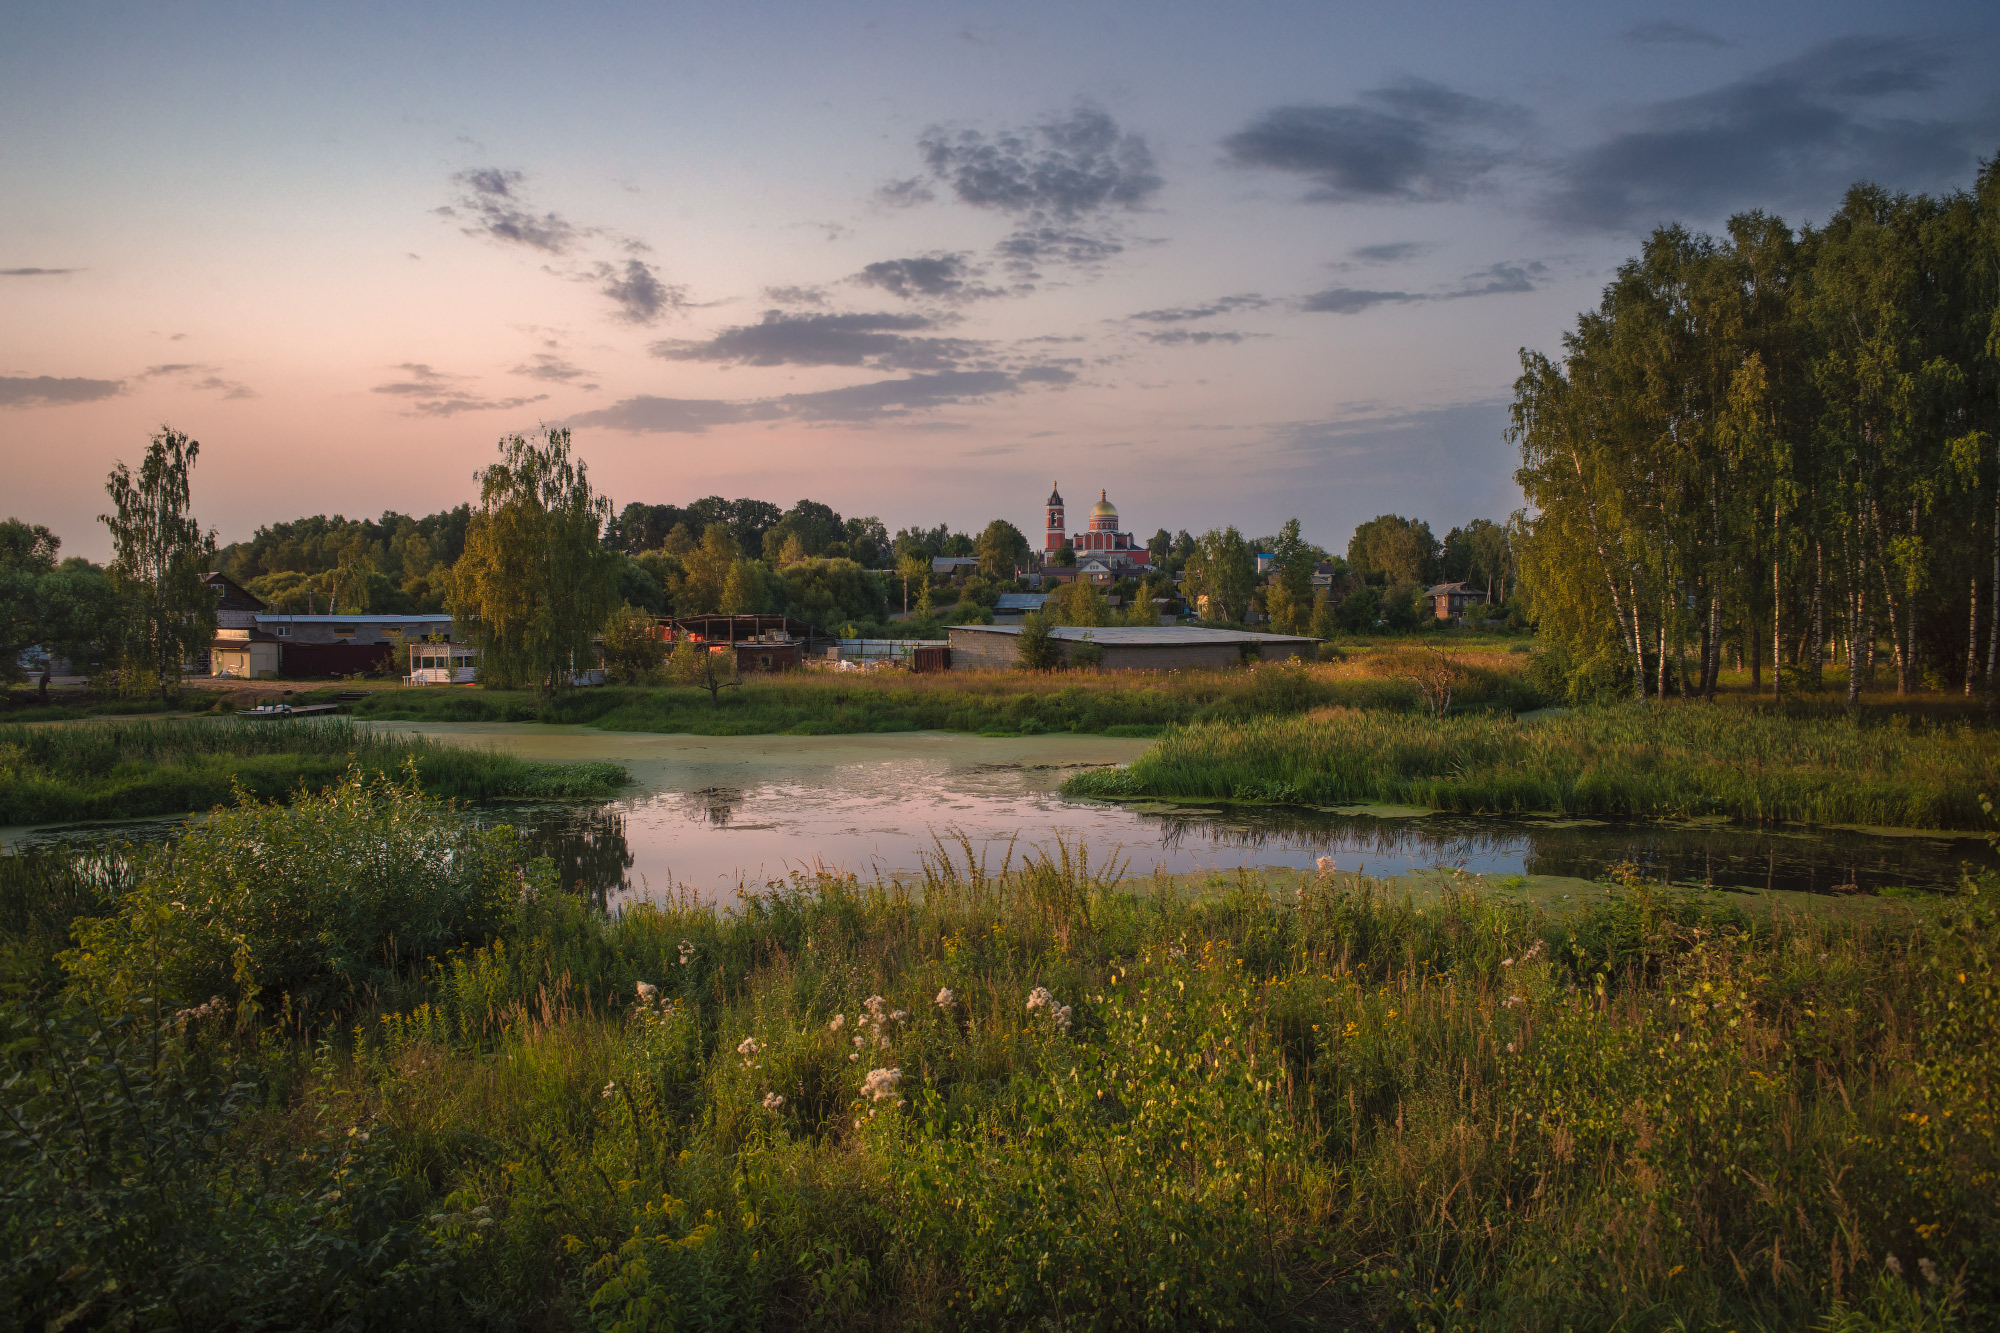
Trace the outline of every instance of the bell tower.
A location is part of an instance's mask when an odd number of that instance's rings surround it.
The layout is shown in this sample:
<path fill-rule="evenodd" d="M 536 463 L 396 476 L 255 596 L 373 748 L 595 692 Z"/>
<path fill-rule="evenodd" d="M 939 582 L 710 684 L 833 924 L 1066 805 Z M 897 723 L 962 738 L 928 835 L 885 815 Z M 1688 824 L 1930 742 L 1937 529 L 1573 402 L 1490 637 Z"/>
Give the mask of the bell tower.
<path fill-rule="evenodd" d="M 1064 502 L 1056 485 L 1052 481 L 1052 491 L 1047 503 L 1045 553 L 1051 555 L 1067 543 Z"/>

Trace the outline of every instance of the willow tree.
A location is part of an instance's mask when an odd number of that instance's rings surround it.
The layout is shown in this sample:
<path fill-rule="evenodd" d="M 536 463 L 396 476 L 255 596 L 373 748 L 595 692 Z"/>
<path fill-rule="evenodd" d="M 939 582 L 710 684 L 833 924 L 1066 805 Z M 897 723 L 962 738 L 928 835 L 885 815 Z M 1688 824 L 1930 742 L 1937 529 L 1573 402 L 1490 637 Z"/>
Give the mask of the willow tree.
<path fill-rule="evenodd" d="M 216 622 L 215 599 L 203 580 L 216 548 L 213 531 L 204 531 L 190 512 L 190 474 L 201 446 L 183 433 L 164 426 L 152 437 L 136 478 L 122 461 L 113 469 L 105 485 L 115 513 L 101 516 L 111 535 L 115 555 L 110 571 L 120 605 L 120 682 L 129 693 L 159 691 L 163 699 L 169 697 L 189 665 L 212 641 Z"/>
<path fill-rule="evenodd" d="M 611 512 L 610 500 L 592 491 L 583 462 L 573 459 L 568 429 L 548 429 L 533 441 L 517 434 L 499 441 L 500 460 L 479 473 L 480 502 L 467 527 L 464 553 L 454 567 L 449 602 L 460 635 L 481 648 L 481 682 L 504 688 L 534 687 L 549 695 L 570 686 L 574 673 L 593 667 L 593 637 L 615 604 L 619 557 L 600 543 L 601 531 Z"/>

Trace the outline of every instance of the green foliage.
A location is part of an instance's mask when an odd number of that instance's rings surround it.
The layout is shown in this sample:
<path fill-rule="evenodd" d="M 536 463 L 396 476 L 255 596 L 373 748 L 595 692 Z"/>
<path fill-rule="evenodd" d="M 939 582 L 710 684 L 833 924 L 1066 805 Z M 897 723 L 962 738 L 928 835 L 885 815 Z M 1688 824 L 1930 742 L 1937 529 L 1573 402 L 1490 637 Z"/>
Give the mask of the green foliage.
<path fill-rule="evenodd" d="M 1068 652 L 1068 665 L 1081 670 L 1093 670 L 1101 666 L 1104 658 L 1104 648 L 1087 632 L 1082 638 L 1071 645 Z"/>
<path fill-rule="evenodd" d="M 656 623 L 652 615 L 628 604 L 613 611 L 602 629 L 601 656 L 608 679 L 625 684 L 648 684 L 657 677 L 666 659 L 667 645 L 656 633 Z"/>
<path fill-rule="evenodd" d="M 1355 574 L 1371 583 L 1384 584 L 1428 584 L 1437 570 L 1439 549 L 1428 523 L 1386 513 L 1358 526 L 1349 543 L 1346 561 Z"/>
<path fill-rule="evenodd" d="M 280 722 L 227 718 L 101 723 L 86 727 L 0 726 L 0 823 L 21 824 L 189 813 L 234 803 L 241 796 L 281 802 L 303 786 L 315 790 L 340 778 L 351 766 L 376 776 L 415 764 L 419 782 L 433 796 L 469 800 L 610 796 L 628 778 L 617 765 L 544 763 L 474 748 L 443 745 L 418 737 L 397 737 L 357 726 L 344 719 Z"/>
<path fill-rule="evenodd" d="M 147 1022 L 75 1000 L 42 1010 L 11 1001 L 0 1012 L 8 1029 L 0 1050 L 0 1289 L 7 1292 L 8 1327 L 430 1329 L 462 1302 L 452 1283 L 452 1255 L 422 1224 L 399 1177 L 394 1144 L 379 1130 L 318 1126 L 303 1146 L 282 1152 L 263 1151 L 247 1132 L 262 1094 L 218 1048 L 215 1030 L 228 1025 L 229 1009 L 217 1004 Z"/>
<path fill-rule="evenodd" d="M 1020 633 L 1017 638 L 1018 665 L 1024 670 L 1042 672 L 1053 670 L 1064 663 L 1063 646 L 1050 631 L 1056 622 L 1049 615 L 1045 608 L 1029 612 L 1023 619 Z"/>
<path fill-rule="evenodd" d="M 1058 586 L 1048 597 L 1039 611 L 1051 625 L 1077 627 L 1103 627 L 1112 624 L 1113 612 L 1104 596 L 1087 580 L 1079 578 Z"/>
<path fill-rule="evenodd" d="M 1398 713 L 1346 711 L 1307 716 L 1272 716 L 1241 723 L 1199 723 L 1172 732 L 1125 771 L 1080 773 L 1065 785 L 1066 792 L 1279 802 L 1312 805 L 1382 802 L 1457 811 L 1565 813 L 1647 817 L 1724 815 L 1745 820 L 1962 829 L 1984 822 L 1971 795 L 2000 760 L 2000 742 L 1989 729 L 1953 724 L 1919 727 L 1897 720 L 1868 725 L 1843 717 L 1815 720 L 1737 709 L 1624 705 L 1582 709 L 1529 723 L 1491 714 L 1422 718 Z M 1476 703 L 1497 684 L 1478 667 L 1462 666 L 1454 708 Z"/>
<path fill-rule="evenodd" d="M 976 551 L 982 573 L 988 577 L 1003 582 L 1013 579 L 1017 571 L 1026 565 L 1030 548 L 1027 539 L 1014 525 L 1003 519 L 995 519 L 988 524 L 978 539 Z"/>
<path fill-rule="evenodd" d="M 121 683 L 128 695 L 157 692 L 162 699 L 174 692 L 186 663 L 206 649 L 215 629 L 215 601 L 202 579 L 215 547 L 213 531 L 204 531 L 190 513 L 190 474 L 201 446 L 183 433 L 164 426 L 152 438 L 136 479 L 124 463 L 116 464 L 105 486 L 115 512 L 104 517 L 115 551 L 111 574 L 121 610 L 117 618 Z"/>
<path fill-rule="evenodd" d="M 1205 532 L 1186 561 L 1185 591 L 1192 605 L 1205 606 L 1201 613 L 1206 620 L 1228 623 L 1239 621 L 1247 609 L 1256 579 L 1255 555 L 1235 527 Z"/>
<path fill-rule="evenodd" d="M 600 527 L 609 516 L 609 501 L 592 491 L 584 464 L 571 458 L 569 431 L 551 428 L 536 443 L 516 434 L 500 441 L 501 460 L 481 473 L 481 505 L 467 526 L 466 549 L 454 569 L 450 606 L 462 635 L 481 647 L 480 679 L 505 687 L 532 686 L 549 695 L 568 689 L 574 672 L 591 669 L 596 654 L 591 640 L 613 606 L 621 558 L 600 544 Z"/>
<path fill-rule="evenodd" d="M 302 1032 L 339 1022 L 370 995 L 459 948 L 491 937 L 521 886 L 512 828 L 480 831 L 419 789 L 413 774 L 399 782 L 354 772 L 334 787 L 283 806 L 247 800 L 190 827 L 179 841 L 148 856 L 116 915 L 85 924 L 68 965 L 79 985 L 107 1002 L 190 1007 L 218 994 L 229 1004 L 279 1015 Z"/>

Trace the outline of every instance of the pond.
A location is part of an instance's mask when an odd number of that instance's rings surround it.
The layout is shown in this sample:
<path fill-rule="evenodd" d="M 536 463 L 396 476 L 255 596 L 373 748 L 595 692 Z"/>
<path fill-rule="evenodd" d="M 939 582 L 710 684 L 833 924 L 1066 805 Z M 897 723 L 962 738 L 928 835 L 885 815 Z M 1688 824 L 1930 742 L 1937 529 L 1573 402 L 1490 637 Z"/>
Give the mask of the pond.
<path fill-rule="evenodd" d="M 1150 742 L 1097 736 L 986 738 L 947 733 L 722 737 L 669 736 L 530 724 L 383 724 L 457 744 L 499 747 L 531 759 L 619 761 L 635 775 L 629 794 L 607 803 L 497 804 L 479 812 L 483 820 L 512 822 L 557 862 L 565 882 L 597 896 L 662 894 L 676 888 L 714 897 L 817 866 L 870 876 L 915 871 L 923 854 L 962 835 L 997 868 L 1012 844 L 1016 856 L 1062 837 L 1087 848 L 1095 865 L 1117 857 L 1135 874 L 1198 872 L 1248 866 L 1308 867 L 1328 855 L 1342 868 L 1384 877 L 1453 866 L 1471 873 L 1595 879 L 1621 863 L 1635 863 L 1649 880 L 1727 889 L 1869 894 L 1889 887 L 1949 888 L 1965 864 L 2000 865 L 1980 838 L 1779 826 L 1359 813 L 1068 801 L 1056 792 L 1063 778 L 1080 767 L 1131 761 Z M 170 835 L 173 821 L 0 831 L 9 848 L 58 841 L 151 840 Z"/>

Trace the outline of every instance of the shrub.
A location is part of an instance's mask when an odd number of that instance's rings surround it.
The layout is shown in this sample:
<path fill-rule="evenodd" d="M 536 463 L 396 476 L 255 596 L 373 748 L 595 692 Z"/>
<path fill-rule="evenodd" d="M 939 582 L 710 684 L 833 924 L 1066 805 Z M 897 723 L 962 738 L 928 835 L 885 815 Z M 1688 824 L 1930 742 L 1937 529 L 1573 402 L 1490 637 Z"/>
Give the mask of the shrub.
<path fill-rule="evenodd" d="M 249 800 L 193 826 L 179 843 L 157 851 L 140 867 L 137 884 L 116 915 L 83 925 L 68 965 L 82 986 L 104 995 L 190 1006 L 214 995 L 268 1010 L 283 1009 L 302 1030 L 343 1018 L 371 991 L 461 946 L 488 938 L 501 923 L 519 883 L 513 829 L 480 830 L 448 804 L 423 795 L 411 774 L 399 781 L 356 771 L 337 785 L 284 806 Z"/>

